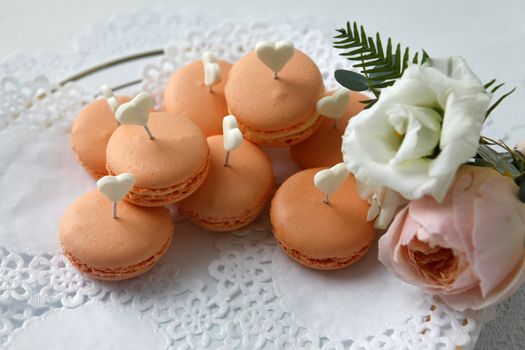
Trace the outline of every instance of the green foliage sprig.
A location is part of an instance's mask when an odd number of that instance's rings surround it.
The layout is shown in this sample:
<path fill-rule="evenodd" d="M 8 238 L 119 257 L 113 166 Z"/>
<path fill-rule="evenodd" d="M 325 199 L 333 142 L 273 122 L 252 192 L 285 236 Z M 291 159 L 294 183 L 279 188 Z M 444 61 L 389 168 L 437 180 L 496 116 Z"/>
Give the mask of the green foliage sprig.
<path fill-rule="evenodd" d="M 369 90 L 374 93 L 375 99 L 361 101 L 369 107 L 376 102 L 380 94 L 380 89 L 392 85 L 396 79 L 400 78 L 410 63 L 421 64 L 427 61 L 429 57 L 425 50 L 422 50 L 421 59 L 418 51 L 412 57 L 408 47 L 403 49 L 399 43 L 394 47 L 391 38 L 388 38 L 386 46 L 384 46 L 379 33 L 376 33 L 375 38 L 367 35 L 363 27 L 354 22 L 353 23 L 347 22 L 346 28 L 337 29 L 338 34 L 334 37 L 334 47 L 345 51 L 339 54 L 356 63 L 352 67 L 359 68 L 362 74 L 347 70 L 336 70 L 335 75 L 335 79 L 343 86 L 354 91 L 362 91 Z"/>
<path fill-rule="evenodd" d="M 334 47 L 345 51 L 339 54 L 356 63 L 352 66 L 359 69 L 362 74 L 343 69 L 335 71 L 335 79 L 343 86 L 354 91 L 363 91 L 370 90 L 376 98 L 360 102 L 367 104 L 366 109 L 376 102 L 382 88 L 392 85 L 403 73 L 410 63 L 417 64 L 423 64 L 430 58 L 425 50 L 421 50 L 421 59 L 418 51 L 411 57 L 409 47 L 403 49 L 399 43 L 395 47 L 389 37 L 385 48 L 379 33 L 376 33 L 375 38 L 367 35 L 363 26 L 354 22 L 347 22 L 345 28 L 337 29 L 338 34 L 334 36 Z M 486 117 L 507 97 L 517 89 L 515 87 L 498 98 L 489 108 L 486 113 Z M 486 91 L 493 94 L 502 87 L 505 83 L 496 83 L 496 78 L 484 85 Z"/>
<path fill-rule="evenodd" d="M 500 140 L 495 140 L 485 136 L 481 136 L 480 143 L 476 157 L 474 159 L 474 165 L 489 166 L 506 176 L 512 177 L 516 183 L 520 187 L 519 194 L 519 199 L 523 202 L 525 202 L 525 155 L 519 151 L 510 147 Z M 499 148 L 503 150 L 503 152 L 497 152 L 493 147 Z"/>
<path fill-rule="evenodd" d="M 516 89 L 516 87 L 515 87 L 509 91 L 498 98 L 489 108 L 486 113 L 486 119 L 494 109 L 507 97 L 513 93 Z M 496 79 L 494 79 L 484 85 L 484 87 L 486 91 L 492 93 L 490 94 L 495 94 L 501 87 L 505 85 L 505 83 L 499 83 L 495 85 L 494 84 L 496 83 Z"/>

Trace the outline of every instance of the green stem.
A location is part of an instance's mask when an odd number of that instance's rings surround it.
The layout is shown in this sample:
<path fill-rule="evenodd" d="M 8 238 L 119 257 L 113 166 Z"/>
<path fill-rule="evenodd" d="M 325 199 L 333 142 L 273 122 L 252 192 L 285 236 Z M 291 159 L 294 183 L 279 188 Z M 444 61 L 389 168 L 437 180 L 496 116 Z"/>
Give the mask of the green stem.
<path fill-rule="evenodd" d="M 379 90 L 373 88 L 371 81 L 367 72 L 365 71 L 367 70 L 362 70 L 363 73 L 366 79 L 367 79 L 368 89 L 375 95 L 376 99 L 379 98 L 379 94 L 380 94 Z M 360 55 L 361 59 L 361 63 L 364 64 L 363 54 Z"/>

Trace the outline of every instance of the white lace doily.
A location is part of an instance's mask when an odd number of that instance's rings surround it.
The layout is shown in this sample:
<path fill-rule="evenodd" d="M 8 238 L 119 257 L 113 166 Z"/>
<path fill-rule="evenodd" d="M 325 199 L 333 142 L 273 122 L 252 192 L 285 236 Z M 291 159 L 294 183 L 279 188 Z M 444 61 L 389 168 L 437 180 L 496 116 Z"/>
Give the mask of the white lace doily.
<path fill-rule="evenodd" d="M 325 323 L 311 324 L 312 315 L 298 312 L 289 300 L 289 289 L 278 275 L 297 267 L 282 257 L 273 239 L 266 214 L 248 228 L 224 235 L 204 231 L 183 220 L 176 221 L 176 234 L 172 248 L 152 271 L 133 280 L 111 283 L 90 280 L 71 267 L 59 251 L 58 228 L 61 210 L 74 198 L 94 185 L 76 162 L 70 150 L 68 135 L 72 120 L 82 105 L 93 98 L 74 83 L 59 88 L 55 82 L 82 69 L 123 55 L 171 45 L 165 56 L 143 69 L 143 88 L 153 93 L 160 104 L 162 89 L 168 76 L 174 69 L 199 57 L 203 50 L 209 49 L 232 62 L 262 39 L 288 39 L 312 56 L 321 68 L 328 87 L 334 87 L 331 71 L 347 65 L 330 46 L 333 24 L 320 31 L 311 20 L 219 21 L 199 16 L 185 16 L 167 12 L 141 11 L 98 24 L 78 38 L 75 49 L 66 53 L 16 57 L 0 65 L 0 174 L 0 193 L 3 199 L 0 212 L 0 348 L 15 349 L 38 347 L 42 349 L 74 348 L 79 349 L 142 348 L 194 349 L 209 348 L 232 349 L 454 349 L 457 345 L 472 348 L 484 322 L 493 315 L 491 311 L 465 314 L 456 312 L 434 300 L 420 297 L 421 305 L 407 318 L 393 322 L 377 317 L 373 334 L 357 336 L 343 327 L 333 332 L 322 328 Z M 519 349 L 524 342 L 524 288 L 500 306 L 498 316 L 485 327 L 476 349 Z M 305 307 L 324 305 L 310 293 L 319 279 L 303 279 L 302 299 Z M 513 139 L 492 123 L 486 131 L 496 137 Z M 346 298 L 334 288 L 333 296 L 343 305 Z M 517 133 L 522 125 L 506 124 L 506 129 Z M 337 311 L 324 308 L 324 317 Z M 393 295 L 390 303 L 396 303 L 397 297 Z M 353 317 L 349 314 L 336 317 Z"/>

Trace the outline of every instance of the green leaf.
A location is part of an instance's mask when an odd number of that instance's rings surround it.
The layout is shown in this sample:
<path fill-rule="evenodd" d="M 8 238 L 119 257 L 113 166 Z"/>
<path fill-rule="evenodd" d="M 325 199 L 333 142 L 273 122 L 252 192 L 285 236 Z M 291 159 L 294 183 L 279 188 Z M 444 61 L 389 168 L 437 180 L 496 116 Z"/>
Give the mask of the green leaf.
<path fill-rule="evenodd" d="M 402 62 L 403 62 L 402 72 L 403 71 L 408 67 L 408 66 L 410 59 L 409 49 L 408 46 L 405 50 Z"/>
<path fill-rule="evenodd" d="M 422 50 L 422 57 L 421 62 L 419 52 L 416 52 L 411 60 L 409 48 L 403 48 L 399 43 L 394 46 L 391 38 L 388 38 L 386 46 L 384 47 L 380 34 L 376 32 L 375 36 L 368 36 L 363 26 L 355 22 L 346 22 L 346 28 L 339 28 L 334 38 L 334 47 L 343 51 L 339 54 L 354 62 L 353 67 L 358 68 L 364 76 L 359 75 L 359 78 L 352 76 L 347 77 L 336 72 L 336 80 L 341 79 L 340 83 L 344 86 L 357 91 L 363 91 L 365 86 L 365 79 L 367 89 L 370 88 L 377 98 L 379 96 L 381 88 L 392 85 L 403 73 L 408 67 L 410 63 L 415 64 L 419 64 L 429 59 L 427 52 Z"/>
<path fill-rule="evenodd" d="M 418 53 L 417 51 L 413 58 L 412 62 L 413 64 L 417 64 L 418 62 L 419 51 Z"/>
<path fill-rule="evenodd" d="M 504 83 L 500 83 L 502 84 L 499 84 L 493 88 L 491 89 L 491 93 L 494 93 L 500 88 L 504 85 L 506 84 Z"/>
<path fill-rule="evenodd" d="M 429 57 L 430 58 L 427 52 L 423 49 L 422 52 L 423 52 L 423 56 L 421 62 L 421 64 L 423 64 L 428 61 Z"/>
<path fill-rule="evenodd" d="M 514 87 L 514 88 L 505 94 L 500 97 L 495 103 L 491 105 L 489 109 L 487 110 L 485 118 L 489 118 L 488 117 L 493 110 L 507 97 L 513 93 L 516 89 L 516 87 Z"/>
<path fill-rule="evenodd" d="M 402 72 L 401 61 L 401 48 L 400 44 L 397 44 L 394 62 L 395 70 L 398 72 Z"/>
<path fill-rule="evenodd" d="M 496 79 L 492 79 L 492 80 L 484 85 L 484 88 L 487 89 L 491 86 L 496 82 Z"/>
<path fill-rule="evenodd" d="M 376 84 L 373 83 L 372 86 L 374 88 L 379 89 L 387 87 L 393 85 L 395 81 L 393 80 L 385 82 L 382 83 Z"/>
<path fill-rule="evenodd" d="M 368 79 L 364 76 L 358 73 L 352 71 L 346 70 L 336 70 L 334 75 L 337 82 L 343 86 L 353 91 L 365 91 L 369 89 Z"/>
<path fill-rule="evenodd" d="M 363 62 L 353 65 L 353 67 L 361 68 L 366 67 L 371 67 L 369 66 L 376 67 L 382 65 L 383 65 L 383 67 L 389 67 L 385 65 L 384 65 L 384 61 L 381 59 L 373 59 L 375 60 L 370 60 L 366 62 L 363 63 Z"/>

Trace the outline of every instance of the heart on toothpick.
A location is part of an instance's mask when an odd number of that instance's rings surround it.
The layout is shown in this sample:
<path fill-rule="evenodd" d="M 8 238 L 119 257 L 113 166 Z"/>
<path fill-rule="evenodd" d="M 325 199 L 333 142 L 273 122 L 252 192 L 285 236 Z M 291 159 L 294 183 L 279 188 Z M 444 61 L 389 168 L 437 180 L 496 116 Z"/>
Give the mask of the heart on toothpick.
<path fill-rule="evenodd" d="M 317 188 L 326 194 L 331 194 L 335 192 L 343 183 L 347 179 L 349 172 L 344 163 L 340 163 L 328 169 L 322 170 L 316 173 L 314 177 L 314 183 Z"/>
<path fill-rule="evenodd" d="M 279 41 L 275 43 L 267 41 L 263 41 L 256 44 L 255 51 L 258 58 L 268 67 L 275 73 L 280 72 L 286 64 L 292 57 L 294 53 L 294 45 L 289 41 Z"/>
<path fill-rule="evenodd" d="M 153 100 L 149 94 L 145 92 L 140 93 L 129 102 L 123 104 L 119 106 L 115 113 L 115 118 L 122 124 L 131 124 L 145 126 L 148 124 L 150 110 L 153 108 L 154 104 Z"/>
<path fill-rule="evenodd" d="M 217 59 L 214 53 L 210 51 L 207 51 L 203 53 L 201 58 L 204 64 L 215 63 L 217 63 Z"/>
<path fill-rule="evenodd" d="M 104 98 L 109 98 L 113 96 L 113 92 L 111 88 L 106 84 L 103 84 L 100 88 L 102 94 Z"/>
<path fill-rule="evenodd" d="M 221 80 L 221 72 L 220 67 L 218 63 L 205 63 L 204 66 L 204 84 L 207 86 L 212 86 L 220 82 Z"/>
<path fill-rule="evenodd" d="M 96 185 L 99 191 L 108 197 L 109 200 L 113 202 L 117 202 L 121 200 L 132 188 L 135 183 L 135 176 L 130 173 L 125 173 L 115 176 L 105 176 L 98 180 Z"/>
<path fill-rule="evenodd" d="M 243 140 L 243 136 L 238 126 L 236 118 L 232 115 L 228 115 L 223 118 L 223 137 L 224 147 L 227 152 L 231 151 L 237 148 L 242 144 Z"/>
<path fill-rule="evenodd" d="M 327 117 L 332 119 L 339 120 L 343 115 L 348 104 L 349 100 L 349 90 L 342 88 L 338 90 L 331 96 L 326 96 L 320 99 L 317 103 L 316 108 L 319 114 Z"/>
<path fill-rule="evenodd" d="M 207 51 L 202 54 L 203 67 L 204 71 L 204 84 L 209 87 L 211 93 L 211 87 L 221 81 L 221 71 L 220 66 L 216 57 L 212 52 Z"/>

